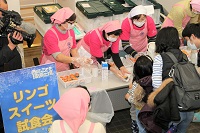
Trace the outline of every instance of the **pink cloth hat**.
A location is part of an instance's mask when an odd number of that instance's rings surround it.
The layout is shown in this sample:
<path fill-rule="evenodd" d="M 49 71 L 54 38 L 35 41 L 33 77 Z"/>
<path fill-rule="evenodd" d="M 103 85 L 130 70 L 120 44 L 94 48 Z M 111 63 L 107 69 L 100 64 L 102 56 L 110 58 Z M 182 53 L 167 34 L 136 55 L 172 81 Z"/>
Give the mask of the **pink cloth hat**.
<path fill-rule="evenodd" d="M 198 10 L 196 11 L 200 12 L 200 0 L 193 0 L 189 3 L 191 4 L 193 9 Z"/>
<path fill-rule="evenodd" d="M 81 88 L 71 88 L 70 90 L 64 93 L 53 107 L 54 109 L 60 116 L 69 126 L 72 129 L 73 133 L 78 133 L 78 130 L 81 125 L 82 125 L 85 120 L 88 110 L 88 106 L 90 101 L 90 97 L 88 93 L 85 89 Z"/>
<path fill-rule="evenodd" d="M 73 15 L 71 14 L 75 14 L 74 13 L 69 7 L 65 7 L 60 9 L 56 12 L 50 17 L 52 23 L 53 22 L 54 24 L 58 23 L 56 24 L 61 24 L 62 23 L 67 19 Z"/>
<path fill-rule="evenodd" d="M 121 25 L 119 20 L 113 20 L 115 21 L 111 21 L 107 23 L 103 26 L 99 28 L 102 32 L 104 29 L 106 33 L 107 33 L 120 29 L 121 29 Z"/>

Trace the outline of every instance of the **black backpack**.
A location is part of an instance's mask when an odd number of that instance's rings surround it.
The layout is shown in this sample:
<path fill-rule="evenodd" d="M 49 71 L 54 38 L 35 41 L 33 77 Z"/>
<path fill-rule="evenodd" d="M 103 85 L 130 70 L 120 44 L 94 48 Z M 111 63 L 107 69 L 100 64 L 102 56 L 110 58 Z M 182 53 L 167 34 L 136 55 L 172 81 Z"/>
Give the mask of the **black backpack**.
<path fill-rule="evenodd" d="M 174 64 L 171 68 L 170 73 L 169 71 L 169 76 L 173 78 L 175 87 L 175 92 L 179 110 L 182 111 L 192 111 L 198 109 L 200 109 L 200 76 L 197 71 L 194 65 L 190 62 L 188 60 L 185 54 L 183 54 L 183 61 L 179 62 L 178 61 L 174 55 L 170 52 L 166 52 L 166 53 L 171 59 L 174 63 Z"/>

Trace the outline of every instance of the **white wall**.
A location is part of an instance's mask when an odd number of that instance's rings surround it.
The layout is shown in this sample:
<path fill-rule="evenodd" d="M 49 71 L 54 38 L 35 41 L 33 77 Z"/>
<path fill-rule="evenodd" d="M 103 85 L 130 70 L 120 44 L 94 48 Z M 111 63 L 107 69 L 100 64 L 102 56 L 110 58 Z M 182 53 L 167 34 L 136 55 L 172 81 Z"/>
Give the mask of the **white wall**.
<path fill-rule="evenodd" d="M 8 6 L 8 10 L 13 10 L 19 13 L 20 13 L 20 1 L 19 0 L 15 0 L 15 2 L 12 1 L 14 0 L 7 0 Z"/>
<path fill-rule="evenodd" d="M 164 8 L 169 12 L 174 4 L 182 0 L 155 0 L 163 6 L 163 8 Z"/>

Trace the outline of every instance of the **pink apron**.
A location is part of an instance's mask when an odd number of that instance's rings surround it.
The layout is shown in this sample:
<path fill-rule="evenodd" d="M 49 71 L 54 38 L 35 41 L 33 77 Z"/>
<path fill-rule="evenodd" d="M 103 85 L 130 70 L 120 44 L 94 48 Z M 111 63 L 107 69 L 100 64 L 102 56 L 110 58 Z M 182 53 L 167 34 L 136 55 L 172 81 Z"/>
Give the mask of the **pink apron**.
<path fill-rule="evenodd" d="M 60 125 L 61 127 L 62 133 L 66 133 L 66 131 L 64 127 L 64 121 L 62 121 L 64 120 L 60 121 Z M 92 133 L 94 129 L 95 123 L 91 123 L 90 128 L 88 132 L 88 133 Z"/>
<path fill-rule="evenodd" d="M 171 26 L 174 27 L 173 19 L 172 21 L 170 18 L 166 17 L 166 18 L 162 25 L 162 28 L 165 27 Z M 190 18 L 185 12 L 185 16 L 182 22 L 182 27 L 185 28 L 185 27 L 190 20 Z M 185 11 L 184 5 L 180 4 L 176 4 L 173 6 L 179 6 L 183 8 L 184 9 L 184 13 Z"/>
<path fill-rule="evenodd" d="M 145 26 L 143 30 L 137 30 L 133 29 L 133 25 L 130 19 L 129 20 L 128 18 L 131 29 L 131 32 L 129 41 L 132 48 L 138 52 L 143 52 L 147 51 L 147 46 L 148 42 L 147 35 L 148 32 L 147 27 L 147 23 L 145 23 L 145 25 L 143 26 Z"/>
<path fill-rule="evenodd" d="M 53 33 L 57 36 L 58 40 L 58 46 L 60 49 L 61 53 L 67 56 L 70 56 L 70 51 L 72 47 L 73 43 L 72 38 L 70 34 L 70 32 L 68 29 L 68 33 L 69 37 L 65 40 L 61 41 L 59 41 L 59 38 L 56 32 L 53 28 L 49 29 L 54 32 Z M 70 69 L 69 66 L 69 64 L 62 63 L 55 60 L 53 56 L 51 54 L 50 56 L 46 55 L 43 53 L 41 61 L 41 64 L 49 63 L 51 62 L 55 62 L 56 64 L 56 68 L 57 72 L 68 70 Z"/>
<path fill-rule="evenodd" d="M 99 39 L 100 39 L 102 46 L 101 44 L 101 49 L 102 53 L 108 50 L 108 49 L 112 44 L 112 43 L 111 41 L 109 46 L 104 45 L 103 42 L 102 38 L 98 30 L 96 28 L 95 32 L 97 33 Z M 90 47 L 85 43 L 84 38 L 82 39 L 81 40 L 77 45 L 77 49 L 78 49 L 82 46 L 84 49 L 85 50 L 89 53 L 90 53 Z M 96 62 L 96 58 L 91 55 L 91 60 L 92 58 L 94 62 Z"/>

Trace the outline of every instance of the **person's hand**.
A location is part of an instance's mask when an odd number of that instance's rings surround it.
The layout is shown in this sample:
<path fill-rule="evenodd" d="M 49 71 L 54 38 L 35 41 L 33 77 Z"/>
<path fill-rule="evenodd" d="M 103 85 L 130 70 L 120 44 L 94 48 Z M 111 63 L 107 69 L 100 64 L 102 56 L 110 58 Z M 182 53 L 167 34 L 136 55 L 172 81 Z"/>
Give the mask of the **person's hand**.
<path fill-rule="evenodd" d="M 93 62 L 93 60 L 89 58 L 81 57 L 72 57 L 74 58 L 72 62 L 75 66 L 76 67 L 84 66 L 90 64 L 94 63 Z"/>
<path fill-rule="evenodd" d="M 16 45 L 22 43 L 23 39 L 22 34 L 20 32 L 14 31 L 13 35 L 12 33 L 10 34 L 9 32 L 8 36 L 8 40 L 9 44 L 13 44 Z"/>
<path fill-rule="evenodd" d="M 130 96 L 130 94 L 128 92 L 125 96 L 125 98 L 127 101 Z"/>
<path fill-rule="evenodd" d="M 122 74 L 122 76 L 125 76 L 127 74 L 132 74 L 123 66 L 119 68 L 121 69 L 120 70 Z"/>

